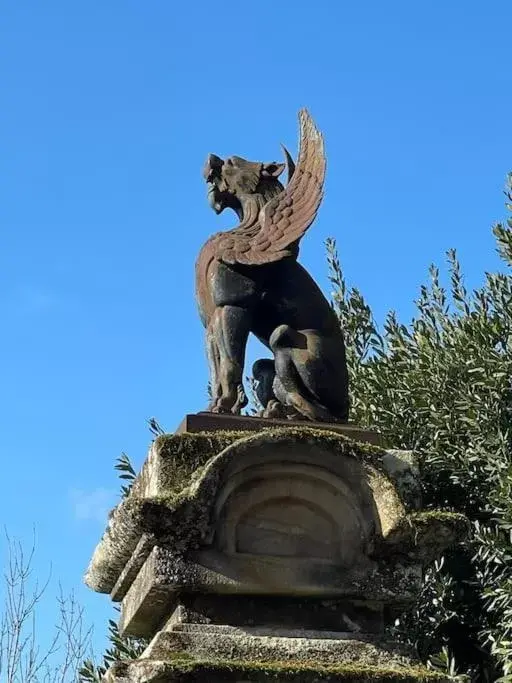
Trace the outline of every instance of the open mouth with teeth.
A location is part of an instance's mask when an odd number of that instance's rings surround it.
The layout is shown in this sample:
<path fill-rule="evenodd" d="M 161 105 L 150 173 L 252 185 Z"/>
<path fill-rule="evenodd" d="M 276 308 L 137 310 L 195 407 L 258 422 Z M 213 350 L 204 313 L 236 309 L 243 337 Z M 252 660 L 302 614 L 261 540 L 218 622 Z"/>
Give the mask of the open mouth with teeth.
<path fill-rule="evenodd" d="M 242 211 L 242 207 L 238 198 L 231 193 L 225 191 L 221 191 L 214 180 L 209 180 L 207 183 L 207 192 L 208 202 L 212 209 L 219 215 L 225 208 L 230 208 L 240 215 Z"/>

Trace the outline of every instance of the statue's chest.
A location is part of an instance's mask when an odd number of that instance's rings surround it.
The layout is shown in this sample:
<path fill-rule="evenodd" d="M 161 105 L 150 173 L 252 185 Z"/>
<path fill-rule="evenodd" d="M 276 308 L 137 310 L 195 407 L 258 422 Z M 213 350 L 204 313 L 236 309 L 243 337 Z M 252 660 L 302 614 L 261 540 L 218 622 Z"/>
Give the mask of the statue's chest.
<path fill-rule="evenodd" d="M 242 269 L 225 264 L 220 261 L 216 260 L 212 263 L 209 273 L 209 282 L 213 299 L 216 306 L 222 306 L 231 305 L 245 307 L 255 303 L 261 298 L 262 292 L 262 284 L 257 276 L 257 272 L 253 269 Z"/>

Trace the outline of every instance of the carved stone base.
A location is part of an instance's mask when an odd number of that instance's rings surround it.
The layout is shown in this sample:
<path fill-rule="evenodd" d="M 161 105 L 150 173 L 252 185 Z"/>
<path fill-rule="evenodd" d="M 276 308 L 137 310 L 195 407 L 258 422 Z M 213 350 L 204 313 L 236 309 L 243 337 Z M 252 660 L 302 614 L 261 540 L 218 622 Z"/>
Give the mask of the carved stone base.
<path fill-rule="evenodd" d="M 420 511 L 418 471 L 411 453 L 383 449 L 364 441 L 363 431 L 350 428 L 359 441 L 347 438 L 348 425 L 278 426 L 271 421 L 205 414 L 187 417 L 183 433 L 158 437 L 127 498 L 112 512 L 106 532 L 93 557 L 86 578 L 88 585 L 121 603 L 120 632 L 147 638 L 150 642 L 140 660 L 115 664 L 105 676 L 108 683 L 221 682 L 247 683 L 288 681 L 293 683 L 445 680 L 414 665 L 414 654 L 384 640 L 384 625 L 413 601 L 421 585 L 422 566 L 466 533 L 467 521 L 462 515 Z M 195 427 L 215 425 L 216 430 L 194 432 Z"/>

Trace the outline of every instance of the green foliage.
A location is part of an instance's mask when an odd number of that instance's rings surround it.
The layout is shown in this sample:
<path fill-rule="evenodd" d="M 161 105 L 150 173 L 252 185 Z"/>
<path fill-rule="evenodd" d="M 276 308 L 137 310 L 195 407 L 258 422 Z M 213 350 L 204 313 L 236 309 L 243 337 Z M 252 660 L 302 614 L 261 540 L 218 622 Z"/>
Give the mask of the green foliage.
<path fill-rule="evenodd" d="M 456 665 L 454 658 L 450 656 L 448 649 L 444 646 L 441 651 L 431 657 L 428 663 L 428 668 L 433 671 L 435 671 L 443 675 L 450 680 L 456 681 L 460 683 L 465 683 L 471 679 L 465 674 L 459 674 Z"/>
<path fill-rule="evenodd" d="M 420 289 L 415 316 L 409 325 L 402 324 L 392 310 L 379 330 L 360 291 L 346 287 L 333 239 L 327 241 L 327 254 L 333 293 L 333 305 L 346 336 L 349 371 L 351 381 L 352 421 L 381 429 L 392 447 L 414 449 L 420 458 L 424 481 L 424 502 L 426 507 L 443 508 L 465 513 L 472 521 L 473 532 L 471 540 L 428 570 L 423 593 L 413 613 L 398 621 L 396 635 L 416 643 L 425 660 L 447 647 L 458 671 L 469 671 L 475 681 L 495 680 L 512 681 L 512 439 L 511 424 L 512 396 L 512 278 L 512 218 L 493 227 L 498 252 L 506 266 L 505 272 L 487 273 L 482 287 L 470 293 L 466 290 L 455 250 L 447 251 L 448 282 L 444 285 L 438 267 L 430 266 L 430 282 Z M 507 179 L 507 208 L 512 211 L 512 173 Z"/>
<path fill-rule="evenodd" d="M 136 477 L 136 473 L 132 465 L 128 455 L 123 451 L 116 461 L 115 468 L 120 474 L 118 475 L 121 480 L 129 481 L 128 485 L 123 484 L 121 487 L 121 497 L 125 498 L 129 493 Z"/>
<path fill-rule="evenodd" d="M 126 498 L 130 491 L 136 477 L 136 473 L 128 455 L 123 451 L 119 457 L 118 457 L 114 466 L 119 473 L 119 478 L 128 482 L 128 484 L 123 484 L 120 491 L 122 499 Z M 166 433 L 155 417 L 151 417 L 147 421 L 148 428 L 153 437 L 153 441 Z"/>
<path fill-rule="evenodd" d="M 101 683 L 102 677 L 110 666 L 115 662 L 137 659 L 142 653 L 147 645 L 147 641 L 129 636 L 121 636 L 115 621 L 109 619 L 109 624 L 108 637 L 110 645 L 104 654 L 102 663 L 98 665 L 91 660 L 84 661 L 78 673 L 78 683 Z"/>
<path fill-rule="evenodd" d="M 148 426 L 154 440 L 159 436 L 163 435 L 166 433 L 163 427 L 159 423 L 155 417 L 150 417 L 147 421 Z"/>

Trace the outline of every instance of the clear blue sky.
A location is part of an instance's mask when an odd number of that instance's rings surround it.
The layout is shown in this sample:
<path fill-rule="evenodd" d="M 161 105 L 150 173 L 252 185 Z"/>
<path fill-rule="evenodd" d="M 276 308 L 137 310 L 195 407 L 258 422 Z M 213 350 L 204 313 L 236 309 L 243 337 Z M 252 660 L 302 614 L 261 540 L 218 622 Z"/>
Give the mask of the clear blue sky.
<path fill-rule="evenodd" d="M 38 568 L 53 562 L 53 573 L 69 588 L 77 586 L 90 619 L 101 631 L 109 600 L 80 588 L 82 573 L 102 529 L 105 510 L 115 499 L 114 460 L 123 449 L 140 465 L 150 439 L 144 420 L 153 414 L 171 431 L 185 414 L 204 408 L 207 376 L 201 329 L 193 299 L 193 266 L 198 249 L 209 234 L 234 223 L 230 215 L 215 216 L 207 206 L 200 170 L 207 152 L 269 160 L 280 157 L 280 141 L 296 149 L 296 110 L 307 105 L 325 135 L 329 163 L 326 198 L 317 221 L 303 243 L 302 260 L 328 292 L 323 241 L 335 235 L 349 282 L 360 288 L 380 319 L 392 307 L 406 320 L 430 261 L 441 262 L 446 248 L 458 247 L 469 285 L 478 285 L 484 271 L 497 267 L 489 225 L 504 215 L 502 189 L 505 173 L 512 168 L 510 38 L 511 0 L 430 2 L 392 1 L 243 2 L 95 0 L 87 2 L 5 0 L 0 11 L 0 49 L 2 105 L 0 111 L 0 299 L 3 333 L 0 338 L 2 467 L 0 519 L 12 533 L 26 537 L 35 523 L 39 544 Z"/>

